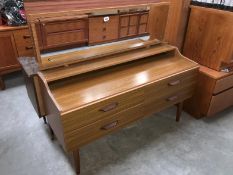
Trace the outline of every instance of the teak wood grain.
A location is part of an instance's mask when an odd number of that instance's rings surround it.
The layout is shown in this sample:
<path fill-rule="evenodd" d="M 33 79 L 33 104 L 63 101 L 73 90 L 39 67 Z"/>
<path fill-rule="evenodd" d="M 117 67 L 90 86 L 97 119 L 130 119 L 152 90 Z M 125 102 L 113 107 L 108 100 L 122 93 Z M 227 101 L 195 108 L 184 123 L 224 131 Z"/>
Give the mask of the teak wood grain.
<path fill-rule="evenodd" d="M 215 70 L 219 71 L 224 68 L 222 64 L 225 63 L 231 63 L 233 59 L 233 17 L 233 13 L 225 11 L 214 9 L 205 8 L 199 7 L 192 7 L 191 12 L 184 48 L 184 55 L 194 60 L 202 65 L 206 66 Z"/>

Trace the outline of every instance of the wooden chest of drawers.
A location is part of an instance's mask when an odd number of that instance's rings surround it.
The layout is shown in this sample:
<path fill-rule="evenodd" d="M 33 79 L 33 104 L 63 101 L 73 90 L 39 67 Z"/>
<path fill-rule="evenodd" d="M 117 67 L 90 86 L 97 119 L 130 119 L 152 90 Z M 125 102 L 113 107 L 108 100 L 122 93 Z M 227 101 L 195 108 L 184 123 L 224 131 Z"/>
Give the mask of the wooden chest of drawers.
<path fill-rule="evenodd" d="M 233 105 L 233 73 L 228 73 L 218 72 L 208 68 L 204 66 L 201 66 L 201 67 L 198 80 L 198 84 L 193 97 L 186 102 L 185 105 L 185 109 L 196 118 L 209 117 L 213 116 L 219 112 Z"/>

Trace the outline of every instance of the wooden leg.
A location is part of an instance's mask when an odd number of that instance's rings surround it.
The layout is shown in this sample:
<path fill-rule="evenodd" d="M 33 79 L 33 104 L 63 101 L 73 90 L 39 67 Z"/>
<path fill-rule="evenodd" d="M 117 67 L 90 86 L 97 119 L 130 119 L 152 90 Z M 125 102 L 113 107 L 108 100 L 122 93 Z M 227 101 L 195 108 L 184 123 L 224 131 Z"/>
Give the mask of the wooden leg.
<path fill-rule="evenodd" d="M 43 116 L 44 124 L 47 124 L 47 121 L 45 116 Z"/>
<path fill-rule="evenodd" d="M 80 158 L 79 149 L 76 150 L 71 153 L 70 153 L 69 157 L 70 155 L 71 162 L 73 165 L 73 166 L 75 169 L 77 175 L 80 175 Z"/>
<path fill-rule="evenodd" d="M 51 139 L 52 140 L 56 139 L 55 138 L 54 132 L 53 131 L 50 125 L 49 126 L 49 122 L 48 125 Z"/>
<path fill-rule="evenodd" d="M 180 118 L 182 113 L 183 107 L 183 102 L 179 103 L 177 105 L 176 121 L 179 122 L 180 120 Z"/>
<path fill-rule="evenodd" d="M 0 78 L 0 90 L 4 90 L 5 88 L 5 84 L 3 79 L 1 75 Z"/>

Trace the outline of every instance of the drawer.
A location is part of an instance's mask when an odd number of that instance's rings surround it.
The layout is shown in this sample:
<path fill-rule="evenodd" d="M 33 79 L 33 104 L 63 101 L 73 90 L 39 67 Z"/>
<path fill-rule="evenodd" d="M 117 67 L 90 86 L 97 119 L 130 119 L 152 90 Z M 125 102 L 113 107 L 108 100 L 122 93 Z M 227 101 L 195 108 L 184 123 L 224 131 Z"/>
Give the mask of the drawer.
<path fill-rule="evenodd" d="M 30 33 L 28 29 L 23 29 L 25 30 L 18 30 L 14 31 L 14 35 L 15 41 L 17 48 L 18 54 L 20 57 L 23 56 L 32 56 L 34 55 L 32 39 Z"/>
<path fill-rule="evenodd" d="M 219 94 L 214 96 L 212 96 L 208 112 L 207 116 L 211 116 L 229 107 L 233 105 L 233 88 L 230 89 Z"/>
<path fill-rule="evenodd" d="M 49 34 L 50 33 L 55 33 L 60 32 L 71 31 L 76 30 L 83 29 L 87 28 L 87 19 L 82 19 L 84 20 L 70 20 L 66 21 L 54 22 L 42 23 L 42 24 L 44 27 L 45 32 Z"/>
<path fill-rule="evenodd" d="M 87 41 L 86 31 L 82 30 L 77 30 L 79 31 L 74 31 L 64 32 L 48 34 L 46 38 L 46 44 L 48 48 L 59 46 L 71 45 L 72 44 L 88 42 Z"/>
<path fill-rule="evenodd" d="M 181 91 L 182 90 L 191 88 L 195 88 L 197 80 L 198 72 L 198 70 L 191 70 L 193 71 L 189 71 L 170 77 L 158 82 L 156 82 L 150 85 L 146 88 L 146 94 L 145 98 L 150 101 L 151 100 L 158 99 L 164 96 L 176 93 Z"/>
<path fill-rule="evenodd" d="M 138 105 L 130 108 L 126 110 L 116 114 L 106 119 L 98 121 L 89 125 L 73 131 L 71 132 L 66 132 L 65 130 L 64 134 L 66 145 L 67 151 L 72 150 L 85 144 L 89 143 L 89 142 L 99 138 L 100 137 L 108 134 L 134 121 L 143 117 L 143 109 L 141 104 Z"/>
<path fill-rule="evenodd" d="M 182 102 L 187 99 L 191 97 L 193 97 L 192 96 L 194 92 L 195 87 L 191 87 L 187 88 L 184 88 L 177 92 L 165 94 L 164 95 L 159 97 L 160 98 L 153 98 L 149 100 L 146 100 L 144 106 L 144 113 L 146 116 L 151 115 L 162 110 L 174 105 L 175 104 Z"/>
<path fill-rule="evenodd" d="M 136 90 L 131 92 L 130 92 L 111 98 L 102 101 L 88 106 L 78 110 L 63 115 L 62 118 L 63 125 L 64 129 L 65 132 L 69 132 L 77 129 L 81 127 L 92 123 L 98 120 L 99 120 L 112 116 L 112 115 L 127 109 L 133 106 L 135 106 L 139 104 L 144 100 L 143 98 L 143 94 L 142 90 Z"/>
<path fill-rule="evenodd" d="M 118 38 L 119 16 L 117 15 L 115 16 L 109 16 L 93 17 L 89 19 L 89 42 L 90 44 L 97 43 L 105 42 L 115 40 L 119 39 Z M 104 21 L 105 17 L 107 20 L 107 18 L 109 19 L 108 21 Z"/>
<path fill-rule="evenodd" d="M 228 89 L 233 87 L 233 73 L 232 75 L 225 77 L 216 81 L 216 86 L 215 84 L 214 92 L 212 93 L 216 94 Z"/>

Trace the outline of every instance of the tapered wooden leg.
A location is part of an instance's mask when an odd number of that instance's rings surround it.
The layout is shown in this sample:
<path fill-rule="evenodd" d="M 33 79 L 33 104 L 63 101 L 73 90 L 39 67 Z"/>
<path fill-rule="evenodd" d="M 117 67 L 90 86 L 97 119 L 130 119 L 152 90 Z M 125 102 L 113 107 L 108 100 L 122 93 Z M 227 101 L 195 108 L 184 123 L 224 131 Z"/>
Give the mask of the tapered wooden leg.
<path fill-rule="evenodd" d="M 47 124 L 47 121 L 45 116 L 43 116 L 44 124 Z"/>
<path fill-rule="evenodd" d="M 54 132 L 53 131 L 50 125 L 49 124 L 48 122 L 48 126 L 50 134 L 51 140 L 54 140 L 55 138 Z"/>
<path fill-rule="evenodd" d="M 79 149 L 76 150 L 69 154 L 71 160 L 71 164 L 72 163 L 77 175 L 80 175 L 80 158 Z"/>
<path fill-rule="evenodd" d="M 180 121 L 181 113 L 182 115 L 183 106 L 183 102 L 179 103 L 177 105 L 176 120 L 178 123 Z"/>
<path fill-rule="evenodd" d="M 0 90 L 4 90 L 5 88 L 5 84 L 3 79 L 1 75 L 0 78 Z"/>

